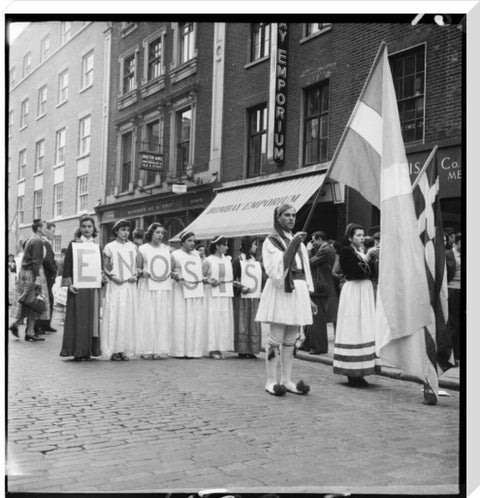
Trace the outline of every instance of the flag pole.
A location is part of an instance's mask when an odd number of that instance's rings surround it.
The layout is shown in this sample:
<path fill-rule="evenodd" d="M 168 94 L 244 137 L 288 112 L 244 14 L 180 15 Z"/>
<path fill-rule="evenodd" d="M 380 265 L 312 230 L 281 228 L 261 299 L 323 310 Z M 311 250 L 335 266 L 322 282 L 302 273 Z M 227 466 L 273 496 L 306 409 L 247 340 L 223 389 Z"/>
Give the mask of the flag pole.
<path fill-rule="evenodd" d="M 306 231 L 309 225 L 320 196 L 324 184 L 328 178 L 338 155 L 338 153 L 345 139 L 347 132 L 360 101 L 364 94 L 368 84 L 370 81 L 373 73 L 381 57 L 386 46 L 386 42 L 382 41 L 378 49 L 373 63 L 368 74 L 354 108 L 334 152 L 321 187 L 318 189 L 304 225 L 302 231 Z"/>
<path fill-rule="evenodd" d="M 425 172 L 432 160 L 436 153 L 438 149 L 438 145 L 435 145 L 434 147 L 427 158 L 421 170 L 417 176 L 412 186 L 412 193 L 413 191 L 417 185 L 420 179 Z"/>

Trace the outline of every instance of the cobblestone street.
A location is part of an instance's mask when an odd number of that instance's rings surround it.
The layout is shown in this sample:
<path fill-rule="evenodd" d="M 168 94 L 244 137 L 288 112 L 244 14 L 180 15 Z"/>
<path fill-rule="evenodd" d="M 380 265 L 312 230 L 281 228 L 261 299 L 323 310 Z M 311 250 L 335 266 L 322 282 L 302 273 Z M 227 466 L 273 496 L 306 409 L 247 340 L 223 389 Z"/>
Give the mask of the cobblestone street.
<path fill-rule="evenodd" d="M 60 331 L 46 336 L 45 343 L 29 343 L 9 336 L 8 395 L 8 491 L 57 492 L 120 491 L 196 491 L 207 488 L 225 488 L 238 492 L 294 492 L 429 493 L 456 492 L 458 479 L 459 392 L 453 391 L 435 407 L 422 405 L 421 386 L 415 383 L 378 376 L 372 377 L 369 389 L 351 389 L 344 378 L 332 374 L 331 367 L 317 362 L 295 361 L 294 374 L 312 386 L 309 396 L 287 395 L 281 399 L 270 396 L 263 390 L 264 360 L 241 360 L 233 356 L 225 361 L 168 359 L 155 361 L 106 362 L 97 360 L 80 363 L 58 357 L 62 335 L 57 316 L 53 323 Z"/>

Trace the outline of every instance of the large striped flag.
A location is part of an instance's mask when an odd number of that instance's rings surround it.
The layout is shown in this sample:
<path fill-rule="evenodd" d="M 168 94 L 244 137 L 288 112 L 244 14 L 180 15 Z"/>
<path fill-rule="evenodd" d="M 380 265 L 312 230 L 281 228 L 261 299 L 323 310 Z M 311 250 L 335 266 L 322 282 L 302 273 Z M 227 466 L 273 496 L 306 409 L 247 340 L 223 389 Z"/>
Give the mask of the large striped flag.
<path fill-rule="evenodd" d="M 438 375 L 453 367 L 452 346 L 447 334 L 446 324 L 448 319 L 448 293 L 445 258 L 445 248 L 441 210 L 438 196 L 439 190 L 439 181 L 436 148 L 432 151 L 433 159 L 429 157 L 413 186 L 413 195 L 418 222 L 418 232 L 425 249 L 425 263 L 430 296 L 432 323 L 425 328 L 426 348 L 429 364 L 428 380 L 434 392 L 438 395 Z"/>
<path fill-rule="evenodd" d="M 424 261 L 424 249 L 418 234 L 417 221 L 411 189 L 408 164 L 402 137 L 396 97 L 385 43 L 382 42 L 364 87 L 333 157 L 327 176 L 356 190 L 368 201 L 381 209 L 381 243 L 376 313 L 376 352 L 381 359 L 423 380 L 427 380 L 427 357 L 424 330 L 431 322 L 429 293 Z"/>

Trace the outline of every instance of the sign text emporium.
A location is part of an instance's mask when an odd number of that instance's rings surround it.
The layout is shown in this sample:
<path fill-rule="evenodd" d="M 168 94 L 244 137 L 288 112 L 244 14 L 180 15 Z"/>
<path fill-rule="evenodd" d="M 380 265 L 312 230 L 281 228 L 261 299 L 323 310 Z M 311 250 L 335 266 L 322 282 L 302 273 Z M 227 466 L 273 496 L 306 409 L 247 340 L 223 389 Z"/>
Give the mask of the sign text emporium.
<path fill-rule="evenodd" d="M 287 23 L 278 23 L 277 32 L 277 47 L 275 85 L 275 100 L 274 123 L 274 135 L 273 160 L 277 163 L 283 163 L 285 155 L 285 141 L 287 89 L 287 65 L 288 31 Z"/>

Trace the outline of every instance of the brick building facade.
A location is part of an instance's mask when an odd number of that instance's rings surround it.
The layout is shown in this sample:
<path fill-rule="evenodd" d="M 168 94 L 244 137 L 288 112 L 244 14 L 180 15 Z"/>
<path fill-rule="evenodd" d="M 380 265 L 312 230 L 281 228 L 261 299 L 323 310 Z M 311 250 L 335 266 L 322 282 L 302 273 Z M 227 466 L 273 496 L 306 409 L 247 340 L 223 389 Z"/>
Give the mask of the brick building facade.
<path fill-rule="evenodd" d="M 19 251 L 20 242 L 31 236 L 31 226 L 33 218 L 42 218 L 56 223 L 56 236 L 53 244 L 56 254 L 72 240 L 80 215 L 87 213 L 95 215 L 94 206 L 103 198 L 106 137 L 108 133 L 103 104 L 106 90 L 104 68 L 107 64 L 104 49 L 104 36 L 105 22 L 51 21 L 30 23 L 9 48 L 8 137 L 8 224 L 10 228 L 8 251 L 14 253 Z"/>

